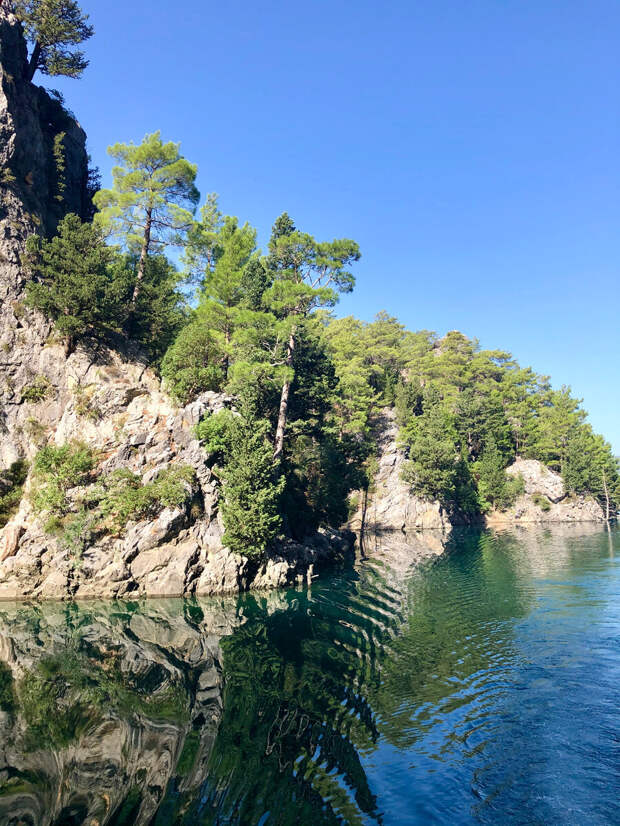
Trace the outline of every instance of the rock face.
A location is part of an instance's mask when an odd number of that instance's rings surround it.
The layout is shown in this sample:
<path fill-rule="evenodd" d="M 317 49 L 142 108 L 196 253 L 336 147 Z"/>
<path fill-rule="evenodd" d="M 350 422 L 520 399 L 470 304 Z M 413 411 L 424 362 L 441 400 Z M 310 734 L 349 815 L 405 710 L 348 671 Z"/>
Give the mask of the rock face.
<path fill-rule="evenodd" d="M 195 472 L 195 482 L 183 507 L 165 508 L 153 519 L 128 524 L 121 537 L 103 536 L 78 556 L 54 537 L 45 533 L 30 504 L 28 482 L 20 508 L 0 534 L 0 599 L 38 598 L 77 598 L 232 593 L 251 588 L 272 588 L 309 580 L 321 567 L 351 552 L 354 535 L 324 530 L 301 545 L 284 538 L 261 564 L 231 553 L 222 543 L 223 528 L 218 509 L 219 485 L 192 430 L 204 414 L 217 412 L 232 401 L 222 394 L 207 393 L 186 407 L 178 410 L 160 389 L 158 379 L 149 371 L 128 363 L 97 364 L 80 349 L 64 364 L 70 387 L 89 388 L 88 407 L 85 414 L 83 395 L 64 388 L 66 402 L 44 400 L 34 405 L 39 439 L 60 445 L 79 438 L 99 454 L 101 470 L 111 471 L 124 467 L 148 482 L 167 467 L 190 466 Z M 36 450 L 36 439 L 27 443 L 30 452 Z"/>
<path fill-rule="evenodd" d="M 511 476 L 521 476 L 524 481 L 524 493 L 517 500 L 513 507 L 503 512 L 494 511 L 487 515 L 487 523 L 493 525 L 528 523 L 604 522 L 605 518 L 602 507 L 590 496 L 570 496 L 565 493 L 562 477 L 536 460 L 517 459 L 506 471 Z"/>
<path fill-rule="evenodd" d="M 431 502 L 420 499 L 400 477 L 406 456 L 398 445 L 398 429 L 393 411 L 385 408 L 377 425 L 378 467 L 371 490 L 365 500 L 362 492 L 359 496 L 359 504 L 348 526 L 353 530 L 372 535 L 392 534 L 391 543 L 397 542 L 395 534 L 408 535 L 408 543 L 413 532 L 429 529 L 445 532 L 455 523 L 438 502 Z M 562 477 L 536 460 L 517 459 L 507 470 L 508 474 L 523 477 L 525 490 L 513 507 L 503 512 L 494 511 L 486 516 L 488 525 L 552 522 L 604 522 L 603 508 L 591 497 L 565 495 Z"/>
<path fill-rule="evenodd" d="M 284 540 L 261 565 L 230 553 L 222 544 L 223 529 L 218 512 L 219 485 L 192 430 L 202 416 L 231 403 L 226 397 L 210 394 L 179 410 L 162 391 L 160 381 L 135 352 L 118 352 L 99 341 L 83 341 L 69 358 L 51 336 L 50 323 L 24 305 L 25 275 L 20 263 L 27 237 L 36 232 L 52 235 L 59 220 L 70 211 L 83 216 L 88 206 L 87 187 L 88 169 L 84 131 L 58 101 L 23 78 L 26 46 L 17 19 L 0 2 L 0 472 L 18 461 L 31 460 L 43 444 L 62 445 L 75 439 L 86 443 L 96 455 L 99 472 L 127 469 L 147 483 L 168 467 L 190 466 L 196 478 L 183 507 L 162 509 L 155 518 L 128 526 L 121 536 L 102 536 L 78 558 L 44 530 L 28 502 L 33 480 L 27 480 L 20 508 L 0 533 L 0 599 L 31 597 L 108 597 L 233 592 L 252 587 L 274 587 L 310 579 L 321 565 L 347 552 L 354 538 L 328 531 L 312 537 L 303 545 Z"/>
<path fill-rule="evenodd" d="M 22 403 L 24 392 L 45 377 L 58 388 L 55 400 L 58 411 L 63 403 L 62 390 L 66 390 L 66 376 L 60 349 L 46 346 L 51 328 L 41 316 L 27 309 L 23 303 L 25 276 L 20 260 L 27 237 L 36 232 L 52 234 L 60 218 L 69 212 L 84 214 L 87 207 L 88 161 L 85 146 L 86 134 L 56 99 L 23 78 L 23 71 L 26 49 L 19 24 L 4 4 L 0 4 L 0 467 L 6 467 L 27 452 L 29 439 L 27 431 L 29 419 L 33 419 L 33 411 Z"/>
<path fill-rule="evenodd" d="M 360 493 L 358 508 L 348 524 L 353 531 L 375 534 L 386 532 L 411 532 L 424 529 L 438 529 L 444 531 L 450 527 L 448 515 L 438 502 L 425 501 L 412 493 L 410 487 L 401 478 L 402 467 L 406 457 L 404 453 L 398 446 L 398 428 L 393 410 L 386 408 L 382 412 L 376 427 L 378 466 L 373 485 L 366 498 Z"/>

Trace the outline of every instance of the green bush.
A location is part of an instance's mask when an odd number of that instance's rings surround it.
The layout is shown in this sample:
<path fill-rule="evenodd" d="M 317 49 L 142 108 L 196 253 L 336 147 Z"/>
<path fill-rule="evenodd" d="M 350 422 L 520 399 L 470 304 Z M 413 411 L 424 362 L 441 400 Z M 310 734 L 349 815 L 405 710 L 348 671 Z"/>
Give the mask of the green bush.
<path fill-rule="evenodd" d="M 70 442 L 61 447 L 45 446 L 35 457 L 32 501 L 35 512 L 47 514 L 46 531 L 57 535 L 61 544 L 72 552 L 78 559 L 98 534 L 107 532 L 120 533 L 128 521 L 155 515 L 165 507 L 180 507 L 188 501 L 195 478 L 194 470 L 189 466 L 174 466 L 166 468 L 151 482 L 143 484 L 139 475 L 124 467 L 100 476 L 94 485 L 90 485 L 77 502 L 71 502 L 66 494 L 70 489 L 91 482 L 96 458 L 89 447 L 79 442 Z"/>
<path fill-rule="evenodd" d="M 201 441 L 206 452 L 211 456 L 226 460 L 230 451 L 231 445 L 232 424 L 236 414 L 229 410 L 224 409 L 216 413 L 208 416 L 201 420 L 196 427 L 196 434 Z"/>
<path fill-rule="evenodd" d="M 26 386 L 22 392 L 22 402 L 35 403 L 43 400 L 48 397 L 52 389 L 52 387 L 47 377 L 38 374 L 30 385 Z"/>
<path fill-rule="evenodd" d="M 88 480 L 95 464 L 95 457 L 91 448 L 81 442 L 73 441 L 59 447 L 52 445 L 45 446 L 38 453 L 34 461 L 34 474 L 32 500 L 33 507 L 36 512 L 46 512 L 51 515 L 62 516 L 68 512 L 69 506 L 66 494 L 69 489 L 85 484 Z"/>
<path fill-rule="evenodd" d="M 548 498 L 544 495 L 540 493 L 536 493 L 532 495 L 532 502 L 537 506 L 544 512 L 548 512 L 551 508 L 551 504 Z"/>
<path fill-rule="evenodd" d="M 28 463 L 23 460 L 19 460 L 12 464 L 8 470 L 0 474 L 0 528 L 4 527 L 13 515 L 18 510 L 22 497 L 24 484 L 26 480 L 28 472 Z"/>
<path fill-rule="evenodd" d="M 222 355 L 211 333 L 204 325 L 194 321 L 182 330 L 174 343 L 167 351 L 162 361 L 161 370 L 168 391 L 180 404 L 186 404 L 202 392 L 220 390 L 224 380 L 222 365 Z"/>
<path fill-rule="evenodd" d="M 175 466 L 164 469 L 151 483 L 143 484 L 139 476 L 126 469 L 119 469 L 101 478 L 96 487 L 88 494 L 88 501 L 96 512 L 99 529 L 106 527 L 119 534 L 128 521 L 140 519 L 150 515 L 155 515 L 165 507 L 180 507 L 187 502 L 195 479 L 194 470 L 189 466 Z"/>

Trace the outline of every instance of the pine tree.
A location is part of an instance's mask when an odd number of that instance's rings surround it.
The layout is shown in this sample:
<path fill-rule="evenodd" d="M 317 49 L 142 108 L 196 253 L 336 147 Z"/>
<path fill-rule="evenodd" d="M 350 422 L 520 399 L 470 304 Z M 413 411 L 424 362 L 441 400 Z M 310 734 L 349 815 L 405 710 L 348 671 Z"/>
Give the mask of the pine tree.
<path fill-rule="evenodd" d="M 271 542 L 281 530 L 280 501 L 285 483 L 272 456 L 272 449 L 268 440 L 269 422 L 256 417 L 252 401 L 250 397 L 240 399 L 238 415 L 225 410 L 204 419 L 197 428 L 197 432 L 211 456 L 224 464 L 219 472 L 223 479 L 223 497 L 221 508 L 225 530 L 223 541 L 233 552 L 251 557 L 259 557 L 263 555 Z"/>
<path fill-rule="evenodd" d="M 459 454 L 453 421 L 443 406 L 440 395 L 436 389 L 432 387 L 426 391 L 423 406 L 423 413 L 412 420 L 405 435 L 409 448 L 409 458 L 403 470 L 403 478 L 411 484 L 416 493 L 427 499 L 437 499 L 445 505 L 455 501 L 457 474 L 457 461 Z"/>
<path fill-rule="evenodd" d="M 118 237 L 126 248 L 139 256 L 127 327 L 131 326 L 145 275 L 148 258 L 155 253 L 161 254 L 170 245 L 181 245 L 193 225 L 193 212 L 200 196 L 194 184 L 198 168 L 186 160 L 179 152 L 180 144 L 172 142 L 162 143 L 161 132 L 146 135 L 140 145 L 118 143 L 108 148 L 108 153 L 119 163 L 112 169 L 113 189 L 101 189 L 93 199 L 99 211 L 96 221 L 109 232 Z"/>
<path fill-rule="evenodd" d="M 345 239 L 328 242 L 317 242 L 312 236 L 298 231 L 290 217 L 284 212 L 276 221 L 269 244 L 268 265 L 274 276 L 274 282 L 266 298 L 271 309 L 282 321 L 281 329 L 287 342 L 285 361 L 287 372 L 282 385 L 277 426 L 274 443 L 274 456 L 277 460 L 282 456 L 286 429 L 291 387 L 294 375 L 294 360 L 299 325 L 314 309 L 334 306 L 340 293 L 352 292 L 355 280 L 349 269 L 350 265 L 360 258 L 359 246 L 353 241 Z"/>
<path fill-rule="evenodd" d="M 83 13 L 75 0 L 13 0 L 14 12 L 22 24 L 26 38 L 32 45 L 32 51 L 25 67 L 25 77 L 31 81 L 38 70 L 47 75 L 79 78 L 89 63 L 81 49 L 75 48 L 94 35 L 94 28 L 88 24 L 88 15 Z"/>
<path fill-rule="evenodd" d="M 217 250 L 213 267 L 205 272 L 203 286 L 196 314 L 195 323 L 208 329 L 216 341 L 219 351 L 223 354 L 222 367 L 224 378 L 228 377 L 229 366 L 233 356 L 233 338 L 235 331 L 243 322 L 244 300 L 246 296 L 246 268 L 257 260 L 256 249 L 256 231 L 246 223 L 240 227 L 236 218 L 226 217 L 214 239 Z"/>
<path fill-rule="evenodd" d="M 54 321 L 55 330 L 63 337 L 67 356 L 73 351 L 77 339 L 88 331 L 100 331 L 109 326 L 113 326 L 118 316 L 114 292 L 114 278 L 118 257 L 113 249 L 105 244 L 100 228 L 88 223 L 82 223 L 77 215 L 69 214 L 59 223 L 57 236 L 49 240 L 33 235 L 27 241 L 26 263 L 34 279 L 27 284 L 27 300 L 29 305 L 39 310 Z"/>

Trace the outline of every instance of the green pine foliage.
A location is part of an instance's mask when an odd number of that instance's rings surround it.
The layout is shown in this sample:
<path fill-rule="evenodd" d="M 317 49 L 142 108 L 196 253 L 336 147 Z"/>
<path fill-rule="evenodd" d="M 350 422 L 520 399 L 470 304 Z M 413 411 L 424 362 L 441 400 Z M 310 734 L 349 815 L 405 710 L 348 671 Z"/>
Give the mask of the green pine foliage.
<path fill-rule="evenodd" d="M 442 404 L 438 391 L 433 388 L 425 394 L 421 415 L 411 419 L 405 432 L 410 457 L 402 474 L 420 496 L 430 499 L 438 499 L 445 503 L 451 503 L 455 501 L 459 452 L 457 445 L 457 436 L 454 425 Z"/>
<path fill-rule="evenodd" d="M 177 338 L 164 355 L 161 368 L 168 392 L 181 404 L 186 404 L 203 392 L 220 390 L 224 383 L 224 375 L 222 367 L 223 353 L 218 348 L 214 334 L 207 327 L 197 323 L 191 323 L 182 329 Z"/>
<path fill-rule="evenodd" d="M 64 340 L 67 353 L 72 352 L 76 341 L 87 332 L 101 333 L 114 315 L 114 303 L 111 299 L 115 251 L 105 244 L 101 230 L 91 224 L 81 222 L 78 216 L 69 214 L 60 222 L 57 235 L 49 240 L 34 235 L 28 239 L 25 262 L 33 278 L 27 285 L 27 303 L 53 320 L 56 331 Z"/>
<path fill-rule="evenodd" d="M 481 511 L 485 513 L 494 508 L 504 510 L 513 505 L 516 499 L 524 490 L 523 477 L 511 477 L 506 473 L 505 459 L 492 436 L 485 443 L 484 449 L 480 457 L 472 466 L 473 472 L 477 485 L 478 504 Z"/>
<path fill-rule="evenodd" d="M 84 52 L 77 47 L 94 35 L 94 29 L 88 22 L 88 15 L 83 12 L 76 0 L 13 0 L 13 8 L 24 29 L 25 37 L 33 47 L 25 68 L 25 76 L 31 81 L 38 69 L 45 75 L 79 78 L 88 65 Z"/>
<path fill-rule="evenodd" d="M 196 430 L 210 456 L 220 463 L 219 473 L 223 481 L 223 499 L 221 507 L 225 530 L 223 541 L 233 552 L 253 558 L 259 558 L 264 555 L 270 544 L 281 531 L 282 525 L 280 502 L 285 482 L 273 457 L 273 450 L 268 438 L 269 423 L 255 417 L 248 403 L 243 403 L 239 415 L 226 410 L 210 416 L 201 422 Z"/>
<path fill-rule="evenodd" d="M 24 262 L 32 278 L 27 285 L 27 303 L 53 321 L 55 331 L 63 340 L 66 354 L 70 355 L 80 340 L 86 336 L 105 338 L 122 332 L 131 313 L 133 318 L 132 337 L 149 353 L 152 363 L 158 363 L 184 325 L 187 315 L 185 300 L 180 289 L 180 274 L 163 255 L 151 255 L 146 262 L 138 296 L 134 303 L 134 293 L 138 278 L 139 260 L 131 254 L 124 254 L 106 243 L 102 228 L 97 224 L 82 222 L 78 216 L 69 213 L 59 224 L 56 236 L 50 239 L 32 236 L 28 239 Z"/>

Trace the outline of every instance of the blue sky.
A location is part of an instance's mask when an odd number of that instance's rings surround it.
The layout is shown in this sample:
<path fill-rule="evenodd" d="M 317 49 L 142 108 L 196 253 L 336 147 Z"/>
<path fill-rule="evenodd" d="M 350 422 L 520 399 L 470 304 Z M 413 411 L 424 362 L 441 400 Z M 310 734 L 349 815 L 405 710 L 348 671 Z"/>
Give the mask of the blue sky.
<path fill-rule="evenodd" d="M 617 325 L 620 248 L 620 106 L 620 5 L 614 0 L 468 0 L 378 3 L 344 1 L 215 3 L 210 0 L 82 0 L 98 32 L 87 48 L 92 64 L 81 82 L 54 80 L 87 131 L 93 160 L 107 173 L 106 146 L 115 141 L 137 140 L 159 128 L 166 139 L 181 140 L 184 154 L 199 165 L 199 189 L 218 192 L 223 210 L 255 225 L 264 244 L 275 216 L 287 209 L 299 227 L 321 238 L 345 236 L 358 240 L 363 254 L 355 293 L 343 300 L 338 311 L 368 319 L 384 308 L 412 329 L 459 330 L 479 338 L 483 347 L 509 349 L 518 359 L 583 397 L 594 426 L 620 451 L 620 338 Z"/>

